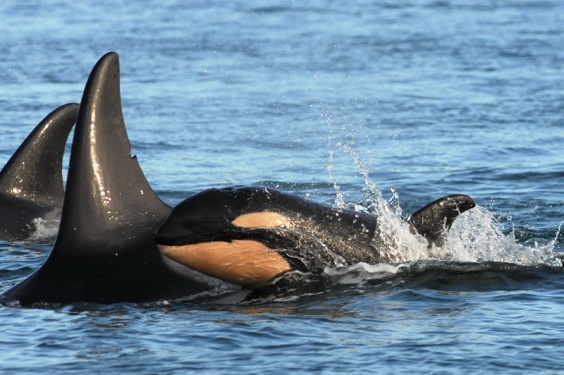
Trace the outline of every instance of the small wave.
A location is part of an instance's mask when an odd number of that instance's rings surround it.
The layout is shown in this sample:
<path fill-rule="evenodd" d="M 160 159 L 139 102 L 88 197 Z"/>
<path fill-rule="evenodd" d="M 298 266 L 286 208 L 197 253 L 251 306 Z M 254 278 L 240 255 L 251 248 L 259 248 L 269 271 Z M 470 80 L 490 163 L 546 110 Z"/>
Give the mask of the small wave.
<path fill-rule="evenodd" d="M 373 265 L 361 262 L 348 267 L 344 266 L 333 268 L 327 267 L 324 272 L 338 283 L 341 284 L 361 284 L 367 281 L 376 280 L 383 281 L 400 273 L 409 266 L 406 264 L 390 264 L 384 263 Z"/>
<path fill-rule="evenodd" d="M 352 285 L 356 288 L 368 285 L 381 289 L 388 290 L 399 287 L 404 288 L 427 288 L 454 291 L 492 290 L 507 290 L 527 288 L 532 288 L 536 285 L 544 286 L 553 285 L 555 289 L 561 289 L 564 285 L 564 273 L 562 267 L 551 266 L 545 264 L 527 265 L 499 262 L 468 262 L 429 260 L 421 260 L 407 263 L 370 265 L 360 263 L 347 267 L 341 267 L 333 269 L 326 269 L 326 273 L 333 281 L 333 285 Z"/>

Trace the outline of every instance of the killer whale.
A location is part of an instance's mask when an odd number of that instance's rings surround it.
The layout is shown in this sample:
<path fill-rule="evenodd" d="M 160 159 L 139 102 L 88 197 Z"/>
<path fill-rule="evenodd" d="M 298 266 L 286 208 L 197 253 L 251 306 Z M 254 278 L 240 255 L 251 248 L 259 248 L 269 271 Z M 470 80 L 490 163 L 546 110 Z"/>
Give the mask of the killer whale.
<path fill-rule="evenodd" d="M 62 172 L 63 155 L 68 137 L 76 121 L 78 110 L 78 104 L 71 103 L 62 106 L 49 113 L 31 132 L 6 164 L 0 173 L 0 239 L 7 241 L 20 241 L 28 239 L 36 229 L 33 221 L 37 219 L 58 220 L 60 216 L 63 203 L 64 190 Z"/>
<path fill-rule="evenodd" d="M 122 114 L 119 81 L 119 60 L 117 54 L 109 53 L 99 60 L 88 79 L 80 106 L 73 140 L 60 228 L 53 250 L 44 265 L 33 274 L 0 296 L 2 301 L 17 301 L 22 305 L 44 302 L 69 303 L 83 301 L 103 303 L 126 302 L 146 302 L 190 296 L 217 288 L 220 279 L 252 289 L 293 267 L 310 271 L 338 261 L 353 262 L 362 261 L 377 262 L 380 255 L 365 242 L 374 235 L 376 220 L 359 213 L 334 209 L 275 191 L 253 188 L 207 190 L 185 201 L 174 210 L 159 199 L 148 183 L 135 157 L 131 157 L 130 146 Z M 213 255 L 221 254 L 207 244 L 220 242 L 220 248 L 225 250 L 225 244 L 243 244 L 241 248 L 234 247 L 229 265 L 206 255 L 202 259 L 213 268 L 200 269 L 190 260 L 185 267 L 168 258 L 179 260 L 164 249 L 176 235 L 169 236 L 168 228 L 175 228 L 176 219 L 187 217 L 196 223 L 189 236 L 183 236 L 179 243 L 184 246 L 186 237 L 201 250 L 212 250 Z M 473 206 L 473 201 L 467 196 L 453 196 L 444 198 L 415 213 L 411 221 L 415 231 L 420 230 L 432 241 L 440 241 L 441 235 L 458 215 Z M 271 272 L 247 275 L 237 264 L 240 249 L 250 252 L 261 270 L 273 268 Z M 261 251 L 265 249 L 283 260 L 266 258 Z M 156 237 L 165 256 L 158 251 L 154 231 L 160 227 Z M 436 220 L 442 220 L 442 225 L 436 225 Z M 233 192 L 236 200 L 229 200 Z M 339 245 L 348 251 L 339 251 Z"/>
<path fill-rule="evenodd" d="M 174 208 L 165 222 L 156 232 L 156 240 L 160 251 L 169 258 L 196 270 L 231 283 L 253 289 L 264 287 L 280 276 L 290 271 L 319 274 L 327 267 L 355 264 L 361 262 L 373 264 L 381 261 L 381 249 L 377 240 L 377 217 L 367 213 L 335 208 L 270 189 L 259 187 L 240 187 L 236 188 L 209 189 L 189 197 Z M 413 231 L 427 238 L 430 245 L 441 245 L 445 234 L 459 215 L 475 206 L 474 200 L 465 195 L 450 195 L 432 202 L 413 214 L 408 220 Z"/>
<path fill-rule="evenodd" d="M 4 302 L 17 301 L 23 306 L 39 302 L 69 303 L 82 301 L 100 303 L 129 302 L 145 302 L 183 297 L 196 294 L 217 286 L 218 281 L 172 262 L 161 255 L 156 247 L 154 232 L 169 215 L 171 208 L 159 199 L 144 176 L 136 157 L 132 157 L 121 106 L 119 56 L 111 51 L 100 59 L 89 76 L 80 105 L 73 139 L 59 231 L 52 251 L 46 262 L 33 274 L 4 293 L 1 298 Z"/>

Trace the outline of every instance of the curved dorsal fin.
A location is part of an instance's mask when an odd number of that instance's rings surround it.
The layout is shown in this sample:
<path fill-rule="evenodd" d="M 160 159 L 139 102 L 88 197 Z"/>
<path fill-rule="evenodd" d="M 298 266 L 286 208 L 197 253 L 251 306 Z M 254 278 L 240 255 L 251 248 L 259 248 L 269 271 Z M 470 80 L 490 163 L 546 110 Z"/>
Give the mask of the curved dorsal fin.
<path fill-rule="evenodd" d="M 89 251 L 95 251 L 97 255 L 102 255 L 104 247 L 113 252 L 117 251 L 111 244 L 120 244 L 119 248 L 125 248 L 124 244 L 129 240 L 139 240 L 139 236 L 152 234 L 154 227 L 169 213 L 170 208 L 160 200 L 147 181 L 135 157 L 130 155 L 130 144 L 125 127 L 121 104 L 119 59 L 117 53 L 111 52 L 101 58 L 92 70 L 86 85 L 80 106 L 70 159 L 65 197 L 59 233 L 53 253 L 59 255 L 66 252 L 80 256 Z M 109 246 L 96 247 L 85 246 L 101 243 Z M 77 244 L 81 244 L 81 250 L 77 248 Z"/>
<path fill-rule="evenodd" d="M 414 213 L 409 220 L 416 232 L 424 237 L 428 240 L 430 245 L 442 246 L 445 236 L 455 219 L 462 213 L 472 208 L 477 204 L 467 195 L 449 195 L 432 202 Z"/>
<path fill-rule="evenodd" d="M 109 53 L 99 60 L 89 77 L 81 103 L 73 141 L 62 215 L 58 236 L 52 252 L 43 266 L 25 280 L 0 296 L 4 300 L 17 300 L 24 305 L 40 302 L 56 302 L 65 303 L 84 301 L 104 303 L 123 302 L 143 302 L 182 297 L 210 289 L 218 281 L 206 279 L 200 274 L 172 262 L 164 260 L 157 249 L 154 232 L 170 213 L 171 208 L 162 202 L 150 187 L 136 159 L 130 156 L 130 145 L 124 124 L 121 106 L 119 80 L 119 62 L 117 53 Z"/>
<path fill-rule="evenodd" d="M 62 172 L 62 161 L 67 139 L 76 121 L 79 104 L 66 104 L 54 110 L 42 120 L 28 136 L 7 163 L 0 173 L 0 193 L 32 201 L 41 204 L 49 204 L 61 207 L 63 203 L 64 192 Z"/>

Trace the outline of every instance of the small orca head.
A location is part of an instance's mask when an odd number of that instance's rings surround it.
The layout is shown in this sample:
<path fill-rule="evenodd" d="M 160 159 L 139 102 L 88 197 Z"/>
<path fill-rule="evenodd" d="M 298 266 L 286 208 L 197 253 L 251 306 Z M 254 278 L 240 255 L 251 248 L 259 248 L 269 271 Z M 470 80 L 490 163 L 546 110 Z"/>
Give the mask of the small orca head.
<path fill-rule="evenodd" d="M 38 302 L 70 303 L 82 301 L 103 303 L 124 302 L 144 302 L 182 297 L 201 292 L 210 288 L 210 284 L 191 271 L 164 260 L 156 248 L 154 233 L 170 213 L 171 208 L 160 200 L 147 181 L 135 157 L 131 157 L 129 140 L 125 127 L 121 105 L 119 70 L 119 61 L 117 53 L 107 53 L 94 67 L 86 85 L 82 99 L 73 140 L 60 227 L 55 245 L 45 264 L 32 275 L 2 295 L 2 300 L 17 300 L 22 306 Z"/>
<path fill-rule="evenodd" d="M 54 110 L 41 121 L 28 136 L 7 163 L 0 173 L 0 209 L 2 213 L 0 217 L 0 240 L 17 241 L 27 239 L 35 229 L 32 220 L 49 216 L 49 220 L 58 219 L 63 203 L 64 192 L 62 172 L 63 155 L 68 137 L 76 121 L 79 104 L 66 104 Z"/>
<path fill-rule="evenodd" d="M 274 277 L 291 269 L 289 262 L 265 241 L 270 232 L 287 225 L 291 220 L 280 212 L 262 211 L 246 212 L 251 204 L 260 200 L 265 196 L 260 189 L 236 189 L 232 188 L 216 189 L 211 188 L 198 193 L 177 205 L 164 223 L 156 232 L 157 247 L 164 256 L 197 271 L 233 284 L 251 288 L 255 288 L 268 282 Z"/>
<path fill-rule="evenodd" d="M 362 262 L 377 262 L 379 255 L 372 243 L 377 225 L 377 219 L 371 215 L 334 208 L 273 189 L 257 187 L 234 187 L 236 188 L 209 189 L 193 195 L 176 206 L 164 224 L 156 232 L 157 245 L 162 254 L 177 262 L 211 276 L 252 289 L 270 284 L 273 279 L 290 271 L 312 274 L 322 274 L 325 267 Z"/>

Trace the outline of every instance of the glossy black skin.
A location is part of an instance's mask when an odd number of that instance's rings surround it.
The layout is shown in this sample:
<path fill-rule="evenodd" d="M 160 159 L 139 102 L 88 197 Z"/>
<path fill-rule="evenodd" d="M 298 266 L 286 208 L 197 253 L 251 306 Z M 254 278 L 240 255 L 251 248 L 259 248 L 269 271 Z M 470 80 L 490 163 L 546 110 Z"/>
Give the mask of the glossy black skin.
<path fill-rule="evenodd" d="M 110 53 L 101 58 L 94 68 L 87 83 L 81 103 L 71 152 L 65 197 L 59 233 L 53 249 L 47 261 L 38 271 L 2 295 L 4 302 L 17 301 L 22 305 L 44 302 L 70 303 L 81 302 L 113 303 L 118 302 L 145 302 L 189 296 L 217 286 L 218 281 L 204 276 L 163 258 L 156 247 L 154 232 L 164 221 L 172 209 L 160 200 L 151 188 L 139 166 L 136 158 L 130 156 L 130 146 L 122 114 L 119 79 L 119 60 L 117 54 Z"/>
<path fill-rule="evenodd" d="M 461 214 L 475 207 L 475 202 L 468 195 L 450 195 L 432 202 L 411 215 L 408 220 L 412 225 L 413 229 L 428 240 L 430 245 L 442 246 L 446 235 L 450 229 L 455 219 Z"/>
<path fill-rule="evenodd" d="M 208 189 L 187 199 L 176 206 L 165 223 L 156 233 L 157 244 L 176 246 L 215 241 L 252 240 L 260 242 L 282 255 L 295 271 L 321 273 L 325 267 L 363 262 L 374 264 L 381 260 L 380 252 L 383 245 L 379 243 L 377 228 L 377 217 L 366 213 L 334 208 L 270 189 L 258 187 L 237 187 L 239 188 Z M 432 202 L 412 215 L 410 221 L 413 230 L 427 238 L 431 244 L 439 244 L 457 216 L 476 205 L 471 198 L 464 195 L 451 195 Z M 231 223 L 241 215 L 257 212 L 273 212 L 281 214 L 289 218 L 292 224 L 288 227 L 266 228 L 241 228 Z"/>
<path fill-rule="evenodd" d="M 361 262 L 376 263 L 380 260 L 378 252 L 374 247 L 373 241 L 377 226 L 376 216 L 349 210 L 336 209 L 329 206 L 307 200 L 272 189 L 257 187 L 237 187 L 239 188 L 208 189 L 187 199 L 175 207 L 167 221 L 156 233 L 157 243 L 165 245 L 182 245 L 213 241 L 254 240 L 262 243 L 283 255 L 293 268 L 302 271 L 322 271 L 325 266 L 335 266 L 344 262 L 351 264 Z M 243 228 L 233 225 L 232 221 L 242 215 L 255 212 L 275 212 L 288 217 L 293 223 L 290 228 Z"/>
<path fill-rule="evenodd" d="M 68 137 L 76 121 L 78 110 L 78 104 L 66 104 L 56 109 L 48 115 L 37 125 L 10 159 L 0 173 L 0 240 L 11 241 L 19 241 L 27 239 L 36 229 L 33 223 L 34 219 L 48 217 L 49 220 L 57 220 L 60 216 L 63 203 L 64 191 L 62 173 L 62 164 L 65 147 Z"/>

